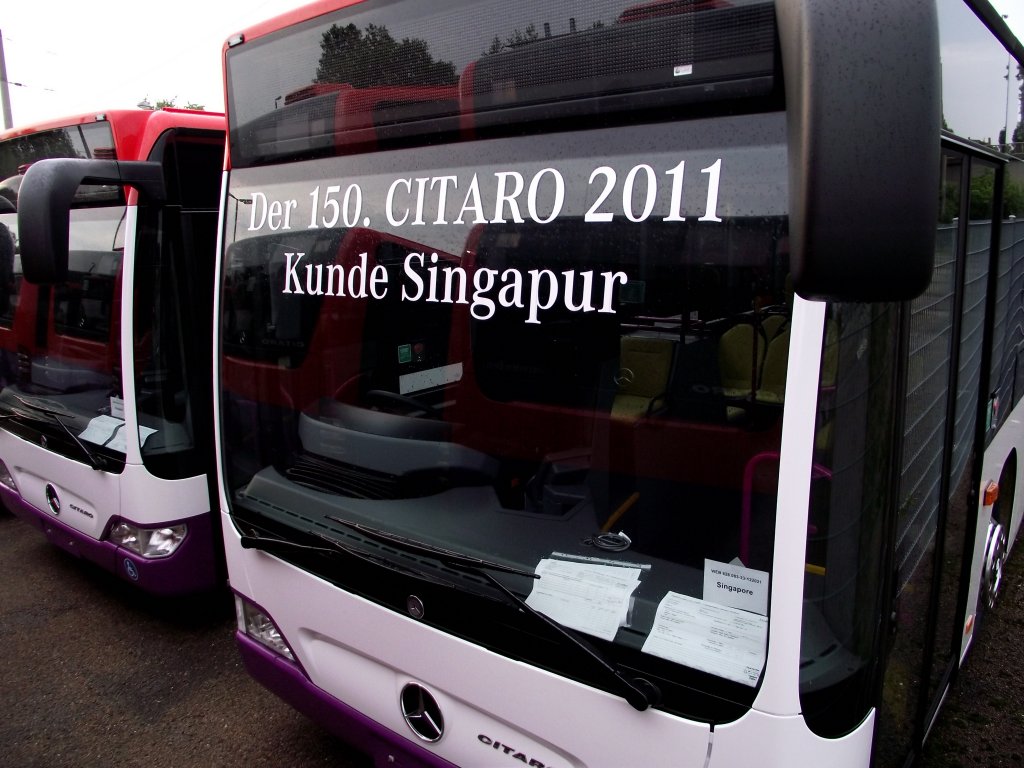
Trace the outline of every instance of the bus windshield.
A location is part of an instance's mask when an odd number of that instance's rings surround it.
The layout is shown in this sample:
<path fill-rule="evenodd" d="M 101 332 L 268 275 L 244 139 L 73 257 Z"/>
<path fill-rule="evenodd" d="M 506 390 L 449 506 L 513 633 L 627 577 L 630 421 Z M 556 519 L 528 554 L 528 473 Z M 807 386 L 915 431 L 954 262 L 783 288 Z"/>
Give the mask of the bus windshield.
<path fill-rule="evenodd" d="M 773 21 L 770 4 L 601 3 L 574 19 L 535 18 L 524 4 L 478 3 L 419 18 L 405 5 L 367 3 L 227 52 L 232 170 L 228 189 L 220 302 L 221 420 L 231 514 L 242 534 L 279 543 L 273 552 L 353 593 L 404 612 L 389 585 L 403 577 L 442 591 L 444 606 L 422 620 L 506 655 L 608 688 L 518 609 L 499 602 L 491 578 L 559 624 L 581 633 L 619 666 L 658 682 L 664 708 L 706 720 L 733 717 L 753 700 L 765 661 L 778 463 L 791 316 L 784 116 L 779 112 L 691 121 L 685 131 L 665 119 L 665 107 L 710 111 L 737 88 L 771 93 Z M 355 62 L 336 58 L 337 39 L 393 54 L 378 80 L 360 80 Z M 582 51 L 603 64 L 584 83 L 564 64 Z M 395 47 L 418 51 L 425 65 L 398 69 Z M 436 551 L 484 560 L 488 578 Z M 721 29 L 767 43 L 766 50 L 712 33 Z M 375 105 L 357 119 L 342 120 L 353 103 Z M 300 61 L 298 52 L 315 49 L 320 58 Z M 724 644 L 710 636 L 727 625 Z"/>
<path fill-rule="evenodd" d="M 0 196 L 5 198 L 15 207 L 22 177 L 26 169 L 37 160 L 55 158 L 117 159 L 113 134 L 109 122 L 99 119 L 94 122 L 38 131 L 8 139 L 0 143 Z M 123 193 L 121 188 L 115 185 L 86 184 L 81 187 L 75 197 L 75 203 L 79 205 L 123 203 Z"/>
<path fill-rule="evenodd" d="M 123 450 L 89 427 L 97 416 L 123 418 L 123 402 L 119 379 L 120 341 L 119 337 L 120 279 L 124 247 L 126 206 L 121 186 L 92 184 L 80 186 L 73 203 L 67 282 L 52 286 L 33 286 L 22 280 L 16 216 L 21 178 L 31 163 L 47 158 L 116 158 L 114 135 L 108 122 L 100 120 L 26 134 L 0 142 L 0 195 L 8 205 L 1 221 L 10 240 L 10 263 L 3 266 L 5 312 L 0 317 L 3 388 L 0 392 L 0 411 L 19 417 L 6 426 L 32 440 L 42 433 L 54 449 L 93 464 L 101 452 L 123 461 Z"/>

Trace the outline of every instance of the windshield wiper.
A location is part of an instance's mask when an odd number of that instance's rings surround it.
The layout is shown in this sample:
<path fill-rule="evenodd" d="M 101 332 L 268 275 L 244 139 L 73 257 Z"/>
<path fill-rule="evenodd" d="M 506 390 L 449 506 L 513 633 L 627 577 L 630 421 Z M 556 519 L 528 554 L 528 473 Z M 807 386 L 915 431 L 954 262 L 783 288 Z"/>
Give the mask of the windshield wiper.
<path fill-rule="evenodd" d="M 334 555 L 338 554 L 338 550 L 329 548 L 303 544 L 287 540 L 255 535 L 242 534 L 240 538 L 241 546 L 246 549 L 254 549 L 274 554 L 280 551 L 289 552 L 303 552 Z"/>
<path fill-rule="evenodd" d="M 655 684 L 643 678 L 628 678 L 588 643 L 545 614 L 534 609 L 526 601 L 495 578 L 491 570 L 539 579 L 539 574 L 455 552 L 411 539 L 355 522 L 328 515 L 328 519 L 372 539 L 418 554 L 434 557 L 449 567 L 466 570 L 484 579 L 497 589 L 515 606 L 546 626 L 581 651 L 616 683 L 621 690 L 621 694 L 631 706 L 642 712 L 660 700 L 660 691 Z"/>
<path fill-rule="evenodd" d="M 50 417 L 53 421 L 57 423 L 81 450 L 91 468 L 98 471 L 107 468 L 107 459 L 100 454 L 92 452 L 72 431 L 63 421 L 60 417 L 70 415 L 67 413 L 36 404 L 16 394 L 10 393 L 14 398 L 25 407 L 31 410 Z M 12 414 L 28 420 L 35 420 L 32 416 L 12 408 Z"/>
<path fill-rule="evenodd" d="M 277 555 L 300 553 L 331 555 L 346 554 L 374 565 L 379 566 L 404 575 L 418 578 L 451 588 L 457 587 L 451 582 L 417 570 L 401 566 L 387 559 L 345 544 L 318 532 L 310 532 L 331 546 L 327 547 L 303 544 L 298 542 L 259 535 L 242 534 L 240 538 L 241 546 L 246 549 L 254 549 Z"/>

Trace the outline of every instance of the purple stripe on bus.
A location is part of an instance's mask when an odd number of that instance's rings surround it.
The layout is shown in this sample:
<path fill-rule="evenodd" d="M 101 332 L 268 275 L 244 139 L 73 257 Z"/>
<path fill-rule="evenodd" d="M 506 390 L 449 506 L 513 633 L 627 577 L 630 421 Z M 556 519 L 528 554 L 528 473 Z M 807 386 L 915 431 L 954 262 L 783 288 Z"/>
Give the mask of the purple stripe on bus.
<path fill-rule="evenodd" d="M 164 526 L 185 522 L 188 526 L 188 536 L 175 553 L 165 558 L 147 559 L 107 541 L 99 541 L 67 525 L 48 512 L 37 509 L 8 488 L 0 486 L 0 498 L 9 511 L 30 524 L 41 529 L 49 542 L 74 555 L 87 560 L 154 595 L 177 596 L 211 589 L 222 581 L 221 570 L 217 555 L 219 544 L 215 539 L 210 514 L 174 521 L 165 521 Z"/>
<path fill-rule="evenodd" d="M 287 703 L 336 736 L 372 758 L 377 766 L 398 765 L 404 768 L 458 768 L 455 765 L 390 730 L 355 710 L 312 683 L 297 665 L 283 659 L 243 634 L 236 631 L 236 639 L 245 668 L 252 677 Z"/>

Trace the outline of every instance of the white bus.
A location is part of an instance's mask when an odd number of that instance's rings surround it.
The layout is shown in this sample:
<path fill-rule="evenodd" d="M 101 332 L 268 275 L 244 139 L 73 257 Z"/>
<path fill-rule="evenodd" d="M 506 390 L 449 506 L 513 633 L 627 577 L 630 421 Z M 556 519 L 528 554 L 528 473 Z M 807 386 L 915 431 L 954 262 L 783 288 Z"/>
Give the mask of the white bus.
<path fill-rule="evenodd" d="M 1024 248 L 1022 165 L 999 136 L 1019 99 L 1003 75 L 1015 76 L 1024 49 L 987 3 L 950 0 L 865 4 L 837 0 L 484 1 L 320 1 L 240 33 L 225 44 L 228 132 L 215 343 L 222 524 L 243 660 L 256 680 L 387 766 L 900 766 L 917 755 L 983 614 L 998 596 L 1002 565 L 1020 525 L 1018 452 L 1023 448 Z"/>
<path fill-rule="evenodd" d="M 110 110 L 14 129 L 0 135 L 2 265 L 0 273 L 0 499 L 12 511 L 40 529 L 50 542 L 111 572 L 152 594 L 177 595 L 208 590 L 225 583 L 219 517 L 212 512 L 216 489 L 213 449 L 211 363 L 213 273 L 224 137 L 224 115 L 169 109 L 156 111 Z"/>

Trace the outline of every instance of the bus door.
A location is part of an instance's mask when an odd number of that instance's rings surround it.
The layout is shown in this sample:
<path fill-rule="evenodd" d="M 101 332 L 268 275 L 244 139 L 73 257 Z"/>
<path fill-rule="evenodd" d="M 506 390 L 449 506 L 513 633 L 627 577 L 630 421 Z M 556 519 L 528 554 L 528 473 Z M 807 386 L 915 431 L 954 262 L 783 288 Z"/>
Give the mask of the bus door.
<path fill-rule="evenodd" d="M 973 627 L 973 608 L 967 609 L 967 587 L 971 579 L 971 559 L 964 554 L 975 538 L 982 450 L 985 431 L 981 415 L 987 406 L 990 328 L 986 313 L 989 300 L 989 276 L 992 257 L 994 197 L 999 170 L 994 163 L 948 148 L 943 151 L 940 202 L 933 281 L 925 293 L 909 304 L 902 336 L 905 384 L 900 441 L 902 452 L 898 483 L 891 639 L 883 678 L 876 755 L 877 765 L 899 765 L 922 745 L 960 661 L 963 638 Z"/>

